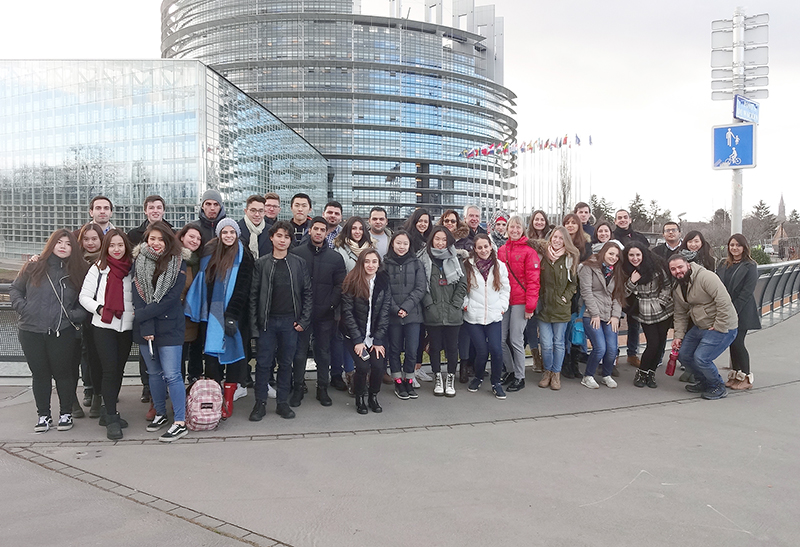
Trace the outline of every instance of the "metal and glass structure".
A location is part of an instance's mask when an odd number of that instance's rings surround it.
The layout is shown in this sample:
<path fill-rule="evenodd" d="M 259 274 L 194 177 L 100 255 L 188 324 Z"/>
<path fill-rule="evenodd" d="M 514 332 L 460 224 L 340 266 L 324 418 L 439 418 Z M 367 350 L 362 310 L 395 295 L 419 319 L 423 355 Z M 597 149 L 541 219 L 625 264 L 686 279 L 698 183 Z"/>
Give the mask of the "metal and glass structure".
<path fill-rule="evenodd" d="M 197 218 L 200 197 L 207 188 L 218 188 L 230 217 L 241 218 L 247 196 L 276 190 L 286 204 L 295 192 L 306 192 L 317 202 L 325 200 L 328 165 L 324 157 L 311 145 L 257 102 L 213 70 L 194 60 L 147 60 L 143 61 L 0 61 L 0 208 L 0 256 L 17 258 L 40 251 L 49 234 L 59 227 L 76 228 L 88 221 L 88 204 L 95 195 L 109 196 L 114 206 L 112 223 L 126 231 L 143 222 L 142 204 L 146 196 L 157 193 L 166 199 L 166 219 L 177 227 Z"/>
<path fill-rule="evenodd" d="M 476 202 L 487 214 L 508 204 L 512 194 L 508 184 L 514 168 L 512 156 L 465 156 L 464 151 L 490 143 L 513 141 L 516 134 L 513 106 L 514 94 L 502 85 L 502 18 L 494 16 L 494 6 L 475 7 L 473 0 L 457 0 L 453 5 L 453 26 L 442 25 L 441 3 L 427 2 L 428 21 L 364 15 L 352 0 L 164 0 L 162 7 L 162 58 L 197 58 L 217 70 L 311 142 L 329 159 L 332 170 L 327 189 L 329 196 L 345 204 L 345 213 L 366 215 L 373 204 L 386 207 L 392 219 L 406 218 L 416 207 L 428 207 L 436 216 L 444 209 Z"/>

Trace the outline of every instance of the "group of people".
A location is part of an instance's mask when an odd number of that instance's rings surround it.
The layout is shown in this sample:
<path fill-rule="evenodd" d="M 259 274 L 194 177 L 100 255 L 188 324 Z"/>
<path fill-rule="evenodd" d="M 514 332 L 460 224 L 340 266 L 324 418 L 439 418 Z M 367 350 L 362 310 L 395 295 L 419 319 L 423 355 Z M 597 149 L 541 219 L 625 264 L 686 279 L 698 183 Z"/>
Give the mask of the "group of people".
<path fill-rule="evenodd" d="M 485 230 L 477 206 L 445 210 L 438 219 L 420 208 L 392 232 L 385 209 L 374 206 L 367 217 L 343 218 L 341 204 L 330 200 L 315 217 L 310 196 L 300 193 L 291 198 L 291 220 L 278 220 L 281 206 L 277 193 L 249 196 L 240 221 L 228 217 L 218 191 L 211 189 L 202 195 L 198 220 L 176 230 L 163 219 L 166 204 L 161 196 L 148 196 L 144 203 L 145 221 L 127 234 L 112 225 L 113 204 L 102 195 L 90 202 L 90 222 L 74 232 L 64 229 L 52 233 L 42 253 L 22 268 L 11 289 L 12 305 L 19 315 L 19 338 L 31 371 L 38 416 L 35 432 L 53 428 L 50 405 L 51 383 L 55 380 L 60 406 L 57 430 L 68 430 L 84 413 L 76 395 L 78 379 L 84 378 L 84 403 L 112 440 L 122 439 L 127 423 L 116 409 L 124 370 L 133 342 L 139 347 L 143 402 L 150 402 L 147 431 L 156 432 L 170 425 L 159 439 L 168 442 L 186 436 L 186 387 L 202 376 L 219 382 L 223 399 L 222 419 L 231 417 L 235 401 L 253 387 L 256 399 L 248 420 L 259 421 L 266 415 L 268 398 L 276 398 L 276 414 L 291 420 L 308 390 L 305 379 L 309 345 L 316 364 L 316 400 L 323 406 L 332 406 L 329 388 L 350 392 L 358 414 L 383 412 L 378 397 L 383 383 L 391 384 L 399 400 L 416 400 L 422 381 L 432 381 L 434 396 L 456 397 L 456 375 L 471 393 L 481 390 L 488 363 L 490 392 L 499 399 L 525 388 L 525 346 L 530 346 L 539 387 L 559 391 L 562 377 L 577 378 L 589 389 L 603 384 L 614 389 L 621 317 L 628 316 L 627 362 L 638 367 L 633 385 L 656 388 L 656 369 L 663 359 L 669 329 L 674 327 L 673 347 L 685 369 L 686 389 L 710 400 L 724 397 L 727 389 L 749 389 L 754 381 L 744 340 L 747 331 L 761 326 L 753 295 L 757 274 L 745 237 L 735 233 L 728 242 L 728 256 L 715 270 L 710 248 L 699 231 L 682 238 L 678 223 L 664 224 L 664 242 L 652 249 L 646 236 L 632 230 L 629 212 L 617 210 L 613 224 L 602 219 L 592 226 L 590 206 L 581 202 L 554 227 L 543 210 L 534 211 L 527 222 L 517 215 L 495 215 Z M 725 383 L 713 361 L 730 345 L 733 368 Z M 644 332 L 648 347 L 638 359 L 639 328 Z M 432 376 L 422 369 L 423 353 L 428 352 Z M 174 417 L 169 424 L 168 400 Z M 255 379 L 249 364 L 255 358 Z"/>

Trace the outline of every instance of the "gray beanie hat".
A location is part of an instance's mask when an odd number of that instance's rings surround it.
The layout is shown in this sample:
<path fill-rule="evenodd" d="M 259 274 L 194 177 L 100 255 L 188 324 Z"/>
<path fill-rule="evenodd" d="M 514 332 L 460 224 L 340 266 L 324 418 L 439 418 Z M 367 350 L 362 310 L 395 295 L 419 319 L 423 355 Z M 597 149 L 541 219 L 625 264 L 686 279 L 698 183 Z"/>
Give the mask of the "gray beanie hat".
<path fill-rule="evenodd" d="M 201 207 L 204 202 L 208 200 L 212 200 L 217 202 L 221 205 L 223 204 L 222 197 L 219 191 L 215 189 L 208 189 L 202 194 L 201 199 Z"/>
<path fill-rule="evenodd" d="M 237 222 L 231 219 L 226 217 L 219 221 L 216 226 L 215 231 L 217 237 L 219 237 L 221 232 L 224 227 L 229 226 L 233 227 L 238 237 L 242 236 L 241 235 L 241 230 Z"/>

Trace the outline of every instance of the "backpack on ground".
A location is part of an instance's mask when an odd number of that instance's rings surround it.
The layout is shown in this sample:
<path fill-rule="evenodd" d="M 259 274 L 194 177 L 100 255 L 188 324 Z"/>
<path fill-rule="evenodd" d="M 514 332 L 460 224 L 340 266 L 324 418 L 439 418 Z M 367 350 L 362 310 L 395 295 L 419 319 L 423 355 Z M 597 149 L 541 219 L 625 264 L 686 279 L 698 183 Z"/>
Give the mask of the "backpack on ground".
<path fill-rule="evenodd" d="M 186 400 L 186 426 L 193 431 L 215 430 L 221 420 L 223 401 L 222 389 L 219 383 L 213 380 L 202 378 L 194 382 L 190 388 Z"/>

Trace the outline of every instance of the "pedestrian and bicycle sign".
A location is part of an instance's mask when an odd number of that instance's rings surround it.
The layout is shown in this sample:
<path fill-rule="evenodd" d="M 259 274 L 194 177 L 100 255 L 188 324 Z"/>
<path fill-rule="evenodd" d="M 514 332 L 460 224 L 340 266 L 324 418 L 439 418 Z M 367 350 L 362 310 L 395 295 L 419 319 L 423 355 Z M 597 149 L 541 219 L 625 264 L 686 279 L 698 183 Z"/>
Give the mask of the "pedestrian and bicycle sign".
<path fill-rule="evenodd" d="M 713 170 L 753 168 L 756 166 L 755 139 L 755 123 L 743 123 L 741 124 L 731 124 L 713 127 Z"/>

